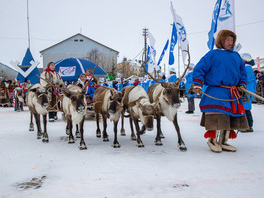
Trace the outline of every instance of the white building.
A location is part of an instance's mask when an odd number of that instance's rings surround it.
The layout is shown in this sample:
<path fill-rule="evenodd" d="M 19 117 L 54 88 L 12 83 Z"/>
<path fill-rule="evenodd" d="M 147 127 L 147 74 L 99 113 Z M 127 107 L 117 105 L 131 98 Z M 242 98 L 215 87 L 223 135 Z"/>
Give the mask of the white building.
<path fill-rule="evenodd" d="M 104 45 L 85 36 L 79 33 L 75 35 L 60 42 L 41 51 L 40 52 L 43 57 L 43 69 L 45 69 L 49 61 L 55 62 L 63 59 L 75 57 L 73 58 L 80 58 L 89 60 L 100 66 L 107 72 L 111 71 L 111 67 L 115 67 L 117 64 L 117 57 L 119 52 Z"/>

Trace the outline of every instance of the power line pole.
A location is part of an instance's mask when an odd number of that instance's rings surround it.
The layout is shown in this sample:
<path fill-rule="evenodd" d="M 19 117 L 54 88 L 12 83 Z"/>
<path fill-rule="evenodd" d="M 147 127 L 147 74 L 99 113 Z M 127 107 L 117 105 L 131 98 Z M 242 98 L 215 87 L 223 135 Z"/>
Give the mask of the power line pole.
<path fill-rule="evenodd" d="M 141 61 L 144 63 L 146 63 L 147 59 L 147 44 L 148 30 L 149 29 L 145 28 L 143 29 L 144 43 L 144 50 L 143 54 L 144 56 L 144 60 Z M 142 77 L 144 77 L 144 71 L 142 67 Z"/>

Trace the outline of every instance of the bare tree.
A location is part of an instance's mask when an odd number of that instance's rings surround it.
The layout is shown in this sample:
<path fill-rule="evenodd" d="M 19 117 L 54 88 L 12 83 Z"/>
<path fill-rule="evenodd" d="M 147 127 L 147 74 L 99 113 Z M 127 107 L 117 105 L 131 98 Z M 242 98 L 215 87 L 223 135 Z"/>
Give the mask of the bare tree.
<path fill-rule="evenodd" d="M 88 53 L 88 60 L 89 60 L 94 63 L 97 64 L 99 64 L 100 60 L 100 55 L 98 51 L 99 50 L 94 49 L 92 50 Z"/>

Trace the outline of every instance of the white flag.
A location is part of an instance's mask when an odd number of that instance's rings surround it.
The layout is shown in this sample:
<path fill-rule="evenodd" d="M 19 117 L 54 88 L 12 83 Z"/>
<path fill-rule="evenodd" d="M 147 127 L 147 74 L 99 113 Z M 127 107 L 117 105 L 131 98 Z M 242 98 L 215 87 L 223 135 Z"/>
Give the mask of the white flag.
<path fill-rule="evenodd" d="M 217 0 L 217 1 L 214 8 L 210 32 L 208 34 L 209 39 L 207 44 L 210 50 L 212 50 L 214 47 L 215 39 L 219 31 L 224 29 L 226 30 L 230 30 L 234 32 L 235 32 L 235 19 L 234 4 L 234 0 Z"/>
<path fill-rule="evenodd" d="M 181 49 L 182 51 L 183 63 L 185 63 L 185 61 L 187 54 L 188 47 L 189 41 L 188 43 L 186 31 L 181 17 L 175 13 L 175 10 L 174 10 L 172 2 L 171 3 L 171 10 L 174 22 L 175 22 L 178 36 L 178 39 L 180 43 Z"/>
<path fill-rule="evenodd" d="M 154 37 L 153 36 L 150 32 L 148 32 L 149 44 L 149 52 L 148 56 L 149 60 L 147 64 L 148 72 L 151 73 L 157 68 L 156 59 L 155 41 Z"/>
<path fill-rule="evenodd" d="M 231 30 L 231 31 L 235 32 L 235 25 L 234 4 L 234 0 L 222 0 L 220 11 L 217 24 L 217 31 L 216 33 L 223 29 Z"/>

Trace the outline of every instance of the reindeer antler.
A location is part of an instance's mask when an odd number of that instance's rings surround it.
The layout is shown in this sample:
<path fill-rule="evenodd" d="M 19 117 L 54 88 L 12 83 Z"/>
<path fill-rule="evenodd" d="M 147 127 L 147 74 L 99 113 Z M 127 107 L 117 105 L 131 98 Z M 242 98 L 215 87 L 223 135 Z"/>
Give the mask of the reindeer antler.
<path fill-rule="evenodd" d="M 142 66 L 140 67 L 143 67 L 144 71 L 155 81 L 157 82 L 161 82 L 160 79 L 162 78 L 158 79 L 154 78 L 146 69 L 145 67 L 147 63 L 150 59 L 150 57 L 147 61 L 143 62 Z"/>
<path fill-rule="evenodd" d="M 41 77 L 42 76 L 37 75 L 39 78 L 47 82 L 47 84 L 51 86 L 55 89 L 57 88 L 61 90 L 66 90 L 66 88 L 58 86 L 54 84 L 48 80 Z"/>
<path fill-rule="evenodd" d="M 186 73 L 190 65 L 190 57 L 189 46 L 188 44 L 187 50 L 182 50 L 186 52 L 187 52 L 188 56 L 188 63 L 181 77 L 176 80 L 175 82 L 178 86 L 179 88 L 180 84 L 180 83 L 182 79 Z"/>
<path fill-rule="evenodd" d="M 89 73 L 92 73 L 92 77 L 91 79 L 87 80 L 84 85 L 84 88 L 82 89 L 86 88 L 86 85 L 87 87 L 90 83 L 92 78 L 94 79 L 97 81 L 98 81 L 95 77 L 95 71 L 98 66 L 97 64 L 94 69 L 95 70 L 87 70 L 91 72 Z"/>

